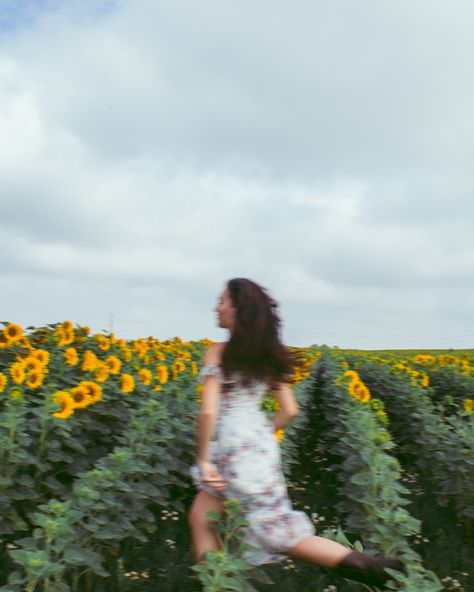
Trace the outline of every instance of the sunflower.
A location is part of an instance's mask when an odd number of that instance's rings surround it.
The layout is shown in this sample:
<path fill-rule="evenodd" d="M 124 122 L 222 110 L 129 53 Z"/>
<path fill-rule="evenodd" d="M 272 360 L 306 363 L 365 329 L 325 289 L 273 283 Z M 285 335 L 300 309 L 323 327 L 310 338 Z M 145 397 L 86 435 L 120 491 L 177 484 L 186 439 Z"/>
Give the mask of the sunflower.
<path fill-rule="evenodd" d="M 53 402 L 57 403 L 60 407 L 60 411 L 52 413 L 52 417 L 53 416 L 59 419 L 66 419 L 70 417 L 74 412 L 75 403 L 73 399 L 67 391 L 57 391 L 52 397 Z"/>
<path fill-rule="evenodd" d="M 164 361 L 166 358 L 165 354 L 161 351 L 160 350 L 156 350 L 154 353 L 154 358 L 155 360 Z"/>
<path fill-rule="evenodd" d="M 94 352 L 90 350 L 86 350 L 84 354 L 83 361 L 81 369 L 84 371 L 94 371 L 97 367 L 99 363 L 99 360 Z"/>
<path fill-rule="evenodd" d="M 110 355 L 104 362 L 104 363 L 108 369 L 109 372 L 114 375 L 119 373 L 122 363 L 120 359 L 114 355 Z"/>
<path fill-rule="evenodd" d="M 30 373 L 31 371 L 42 372 L 44 368 L 44 367 L 43 363 L 35 357 L 31 355 L 29 355 L 23 359 L 22 363 L 25 369 L 29 371 Z"/>
<path fill-rule="evenodd" d="M 68 348 L 64 351 L 64 359 L 65 363 L 71 366 L 74 366 L 78 364 L 79 360 L 78 352 L 77 352 L 76 348 L 72 347 Z"/>
<path fill-rule="evenodd" d="M 182 361 L 183 360 L 176 360 L 174 364 L 174 368 L 175 368 L 177 375 L 185 370 L 185 366 Z"/>
<path fill-rule="evenodd" d="M 358 400 L 364 403 L 368 402 L 371 398 L 370 392 L 366 385 L 362 383 L 360 383 L 356 397 Z"/>
<path fill-rule="evenodd" d="M 88 406 L 92 403 L 92 398 L 89 393 L 89 389 L 81 385 L 79 385 L 71 389 L 70 394 L 76 408 L 84 408 Z"/>
<path fill-rule="evenodd" d="M 134 378 L 132 375 L 125 373 L 124 372 L 121 376 L 121 380 L 120 387 L 123 393 L 128 393 L 132 392 L 135 388 L 135 383 Z"/>
<path fill-rule="evenodd" d="M 54 334 L 57 341 L 57 346 L 62 346 L 69 345 L 73 343 L 75 339 L 74 330 L 68 329 L 63 326 L 64 325 L 59 325 L 55 330 Z"/>
<path fill-rule="evenodd" d="M 468 413 L 470 413 L 473 411 L 474 401 L 471 399 L 468 399 L 464 400 L 464 411 Z"/>
<path fill-rule="evenodd" d="M 143 358 L 145 356 L 149 349 L 148 345 L 143 338 L 138 338 L 132 342 L 132 346 L 139 358 Z"/>
<path fill-rule="evenodd" d="M 275 436 L 276 440 L 280 442 L 283 439 L 284 435 L 284 431 L 283 429 L 279 429 L 275 431 Z"/>
<path fill-rule="evenodd" d="M 100 363 L 97 367 L 95 371 L 95 380 L 98 382 L 104 382 L 108 379 L 110 372 L 109 368 L 106 364 Z"/>
<path fill-rule="evenodd" d="M 92 381 L 81 381 L 78 386 L 82 387 L 87 390 L 89 395 L 91 398 L 91 404 L 97 402 L 102 399 L 102 387 L 98 384 Z"/>
<path fill-rule="evenodd" d="M 162 385 L 168 382 L 168 371 L 167 367 L 163 365 L 159 365 L 157 369 L 158 377 L 158 379 Z"/>
<path fill-rule="evenodd" d="M 29 337 L 23 336 L 17 342 L 17 344 L 26 349 L 32 350 L 33 348 L 33 346 L 28 338 Z"/>
<path fill-rule="evenodd" d="M 130 362 L 132 359 L 133 355 L 131 350 L 127 347 L 123 348 L 122 349 L 122 355 L 123 359 L 127 362 Z"/>
<path fill-rule="evenodd" d="M 347 370 L 344 374 L 345 377 L 347 377 L 351 378 L 355 380 L 359 380 L 359 376 L 357 372 L 353 370 Z"/>
<path fill-rule="evenodd" d="M 352 380 L 348 388 L 349 392 L 353 397 L 357 397 L 360 390 L 362 386 L 362 383 L 358 380 Z"/>
<path fill-rule="evenodd" d="M 25 382 L 28 387 L 33 389 L 37 389 L 38 388 L 42 385 L 44 378 L 45 375 L 43 371 L 31 370 L 28 374 L 27 378 Z"/>
<path fill-rule="evenodd" d="M 16 362 L 11 365 L 10 370 L 10 374 L 14 383 L 18 384 L 22 384 L 25 379 L 25 370 L 23 364 L 19 362 Z"/>
<path fill-rule="evenodd" d="M 10 346 L 10 342 L 7 339 L 3 332 L 1 333 L 0 334 L 0 349 L 5 349 L 9 347 Z"/>
<path fill-rule="evenodd" d="M 6 341 L 12 344 L 19 340 L 23 335 L 24 331 L 22 327 L 16 324 L 12 323 L 8 323 L 3 329 L 3 333 L 6 339 Z"/>
<path fill-rule="evenodd" d="M 149 369 L 145 368 L 143 368 L 139 370 L 138 374 L 139 378 L 143 384 L 148 385 L 149 385 L 152 379 L 152 373 Z"/>
<path fill-rule="evenodd" d="M 348 389 L 350 394 L 357 399 L 362 402 L 368 402 L 371 397 L 370 392 L 366 385 L 359 380 L 353 380 L 350 384 Z"/>
<path fill-rule="evenodd" d="M 30 356 L 35 358 L 37 359 L 45 366 L 49 363 L 50 355 L 48 351 L 43 349 L 37 349 L 33 351 L 32 351 L 30 355 Z"/>
<path fill-rule="evenodd" d="M 104 351 L 108 351 L 110 348 L 110 343 L 109 339 L 105 336 L 101 334 L 95 334 L 94 336 L 97 341 L 98 345 L 98 347 Z"/>
<path fill-rule="evenodd" d="M 5 374 L 0 372 L 0 393 L 4 391 L 8 380 L 6 375 Z"/>

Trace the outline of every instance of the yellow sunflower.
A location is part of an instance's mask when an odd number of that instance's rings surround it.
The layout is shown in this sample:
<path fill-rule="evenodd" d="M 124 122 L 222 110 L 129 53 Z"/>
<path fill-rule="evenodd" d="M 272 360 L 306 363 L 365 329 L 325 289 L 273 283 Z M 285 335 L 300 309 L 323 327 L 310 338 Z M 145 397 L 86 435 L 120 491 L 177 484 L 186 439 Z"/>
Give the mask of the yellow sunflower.
<path fill-rule="evenodd" d="M 75 408 L 84 408 L 88 406 L 92 403 L 92 398 L 89 393 L 89 389 L 83 386 L 79 385 L 70 390 L 70 395 L 73 400 Z"/>
<path fill-rule="evenodd" d="M 30 355 L 25 358 L 24 358 L 22 363 L 24 368 L 29 372 L 34 371 L 38 372 L 42 372 L 44 368 L 44 366 L 42 362 L 35 357 L 31 355 Z"/>
<path fill-rule="evenodd" d="M 105 364 L 109 370 L 110 373 L 114 375 L 119 373 L 122 363 L 120 359 L 116 356 L 114 355 L 110 355 L 104 362 Z"/>
<path fill-rule="evenodd" d="M 12 323 L 8 323 L 3 330 L 3 334 L 6 339 L 8 343 L 12 344 L 21 339 L 23 335 L 24 331 L 22 327 L 16 324 Z"/>
<path fill-rule="evenodd" d="M 84 354 L 83 361 L 81 369 L 84 371 L 94 371 L 97 367 L 99 363 L 99 360 L 94 352 L 90 350 L 86 350 Z"/>
<path fill-rule="evenodd" d="M 124 347 L 123 349 L 122 347 L 122 355 L 123 359 L 127 362 L 129 362 L 131 361 L 133 356 L 132 352 L 128 347 Z"/>
<path fill-rule="evenodd" d="M 470 413 L 473 411 L 474 401 L 471 399 L 468 399 L 464 400 L 464 411 L 468 413 Z"/>
<path fill-rule="evenodd" d="M 5 336 L 3 332 L 1 333 L 0 334 L 0 349 L 5 349 L 9 347 L 10 345 L 10 343 Z"/>
<path fill-rule="evenodd" d="M 70 417 L 74 412 L 75 403 L 73 399 L 67 391 L 58 391 L 52 396 L 52 400 L 60 406 L 60 410 L 51 414 L 58 419 L 66 419 Z"/>
<path fill-rule="evenodd" d="M 370 391 L 369 390 L 365 384 L 362 384 L 357 397 L 361 402 L 365 403 L 369 401 L 370 401 L 371 397 Z"/>
<path fill-rule="evenodd" d="M 139 378 L 143 384 L 148 385 L 151 383 L 152 377 L 152 373 L 149 369 L 145 368 L 143 368 L 139 370 L 138 374 Z"/>
<path fill-rule="evenodd" d="M 353 370 L 347 370 L 344 374 L 345 377 L 351 378 L 355 380 L 359 380 L 359 376 L 357 372 Z"/>
<path fill-rule="evenodd" d="M 358 380 L 352 380 L 350 384 L 349 385 L 348 389 L 351 396 L 357 397 L 358 394 L 362 386 L 362 383 Z"/>
<path fill-rule="evenodd" d="M 88 392 L 88 393 L 91 398 L 91 403 L 95 403 L 102 399 L 102 387 L 98 384 L 92 381 L 81 381 L 78 386 L 85 388 Z"/>
<path fill-rule="evenodd" d="M 128 393 L 132 392 L 135 388 L 135 383 L 134 378 L 132 375 L 125 373 L 124 372 L 121 376 L 121 380 L 120 387 L 123 393 Z"/>
<path fill-rule="evenodd" d="M 95 371 L 95 379 L 96 381 L 101 383 L 105 382 L 108 378 L 110 373 L 110 371 L 107 365 L 102 363 L 99 364 Z"/>
<path fill-rule="evenodd" d="M 108 351 L 110 348 L 110 342 L 108 338 L 104 335 L 100 334 L 95 334 L 94 337 L 98 343 L 98 347 L 104 351 Z"/>
<path fill-rule="evenodd" d="M 13 381 L 17 384 L 22 384 L 25 379 L 25 370 L 23 364 L 19 362 L 14 362 L 10 367 L 10 374 Z"/>
<path fill-rule="evenodd" d="M 4 373 L 0 372 L 0 393 L 4 391 L 8 381 L 7 377 Z"/>
<path fill-rule="evenodd" d="M 73 343 L 75 339 L 74 330 L 68 329 L 63 326 L 64 325 L 59 325 L 55 330 L 54 334 L 57 342 L 57 346 L 62 346 L 69 345 Z"/>
<path fill-rule="evenodd" d="M 78 352 L 77 352 L 76 348 L 72 347 L 68 348 L 64 351 L 64 359 L 65 363 L 71 366 L 74 366 L 78 364 L 79 360 Z"/>
<path fill-rule="evenodd" d="M 23 336 L 17 342 L 17 344 L 26 349 L 32 350 L 33 348 L 33 346 L 28 338 L 29 337 Z"/>
<path fill-rule="evenodd" d="M 158 379 L 162 385 L 168 382 L 168 371 L 167 367 L 163 365 L 159 365 L 157 369 Z"/>
<path fill-rule="evenodd" d="M 44 377 L 45 376 L 44 372 L 35 370 L 31 370 L 28 374 L 27 378 L 25 382 L 28 387 L 32 389 L 36 389 L 40 387 L 43 383 Z"/>
<path fill-rule="evenodd" d="M 279 429 L 275 431 L 275 436 L 276 440 L 280 442 L 283 439 L 284 435 L 284 429 Z"/>
<path fill-rule="evenodd" d="M 45 366 L 49 363 L 50 355 L 48 351 L 43 349 L 36 349 L 30 353 L 30 356 L 35 358 L 38 360 Z"/>
<path fill-rule="evenodd" d="M 429 376 L 428 374 L 424 374 L 422 379 L 421 382 L 421 386 L 425 388 L 429 386 Z"/>

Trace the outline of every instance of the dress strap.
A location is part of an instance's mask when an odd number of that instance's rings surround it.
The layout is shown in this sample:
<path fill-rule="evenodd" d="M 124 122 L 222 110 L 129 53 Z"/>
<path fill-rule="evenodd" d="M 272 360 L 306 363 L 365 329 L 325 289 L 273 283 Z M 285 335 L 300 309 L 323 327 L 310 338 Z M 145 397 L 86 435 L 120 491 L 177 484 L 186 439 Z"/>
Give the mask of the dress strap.
<path fill-rule="evenodd" d="M 200 372 L 198 377 L 200 382 L 204 384 L 204 380 L 207 375 L 213 375 L 217 377 L 222 380 L 224 376 L 222 370 L 220 366 L 216 364 L 209 364 L 203 366 Z"/>

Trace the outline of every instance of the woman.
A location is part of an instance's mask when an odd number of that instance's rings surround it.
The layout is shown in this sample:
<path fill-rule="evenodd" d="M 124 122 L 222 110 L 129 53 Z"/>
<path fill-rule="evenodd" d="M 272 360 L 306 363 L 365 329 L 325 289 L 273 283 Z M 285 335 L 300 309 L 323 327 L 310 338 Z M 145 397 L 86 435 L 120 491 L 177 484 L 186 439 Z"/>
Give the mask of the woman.
<path fill-rule="evenodd" d="M 259 549 L 246 552 L 245 559 L 254 565 L 280 561 L 288 555 L 332 569 L 339 575 L 368 584 L 380 586 L 391 577 L 384 571 L 385 566 L 405 572 L 404 564 L 395 558 L 380 558 L 353 551 L 334 541 L 315 535 L 315 528 L 306 513 L 292 509 L 281 465 L 280 450 L 273 432 L 288 425 L 298 413 L 298 406 L 290 386 L 290 378 L 298 361 L 279 339 L 280 320 L 276 311 L 277 304 L 261 286 L 246 278 L 235 278 L 228 281 L 216 308 L 219 326 L 230 331 L 228 342 L 212 344 L 206 351 L 200 377 L 204 385 L 197 432 L 197 459 L 189 472 L 199 492 L 193 503 L 188 516 L 192 536 L 193 554 L 196 561 L 202 561 L 205 551 L 220 549 L 219 541 L 205 516 L 209 510 L 223 512 L 223 500 L 232 497 L 239 499 L 250 525 L 246 531 L 245 540 Z M 269 390 L 281 408 L 270 422 L 261 408 L 262 397 Z"/>

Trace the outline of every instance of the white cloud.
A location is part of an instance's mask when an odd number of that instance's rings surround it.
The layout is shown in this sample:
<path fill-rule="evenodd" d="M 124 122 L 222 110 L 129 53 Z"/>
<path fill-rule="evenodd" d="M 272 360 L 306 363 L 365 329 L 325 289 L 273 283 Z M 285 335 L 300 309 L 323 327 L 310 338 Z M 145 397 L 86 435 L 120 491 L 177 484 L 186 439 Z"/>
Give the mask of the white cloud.
<path fill-rule="evenodd" d="M 317 3 L 300 0 L 292 4 L 206 1 L 199 6 L 183 0 L 136 2 L 47 2 L 17 14 L 9 6 L 10 27 L 4 25 L 0 43 L 0 245 L 4 315 L 23 324 L 50 322 L 57 316 L 105 327 L 112 312 L 124 336 L 181 334 L 187 338 L 209 335 L 222 340 L 211 311 L 217 293 L 229 277 L 248 276 L 267 287 L 282 306 L 286 338 L 296 344 L 326 342 L 348 346 L 427 346 L 472 345 L 473 262 L 473 82 L 466 57 L 472 53 L 471 3 L 460 1 L 452 11 L 442 2 Z"/>

